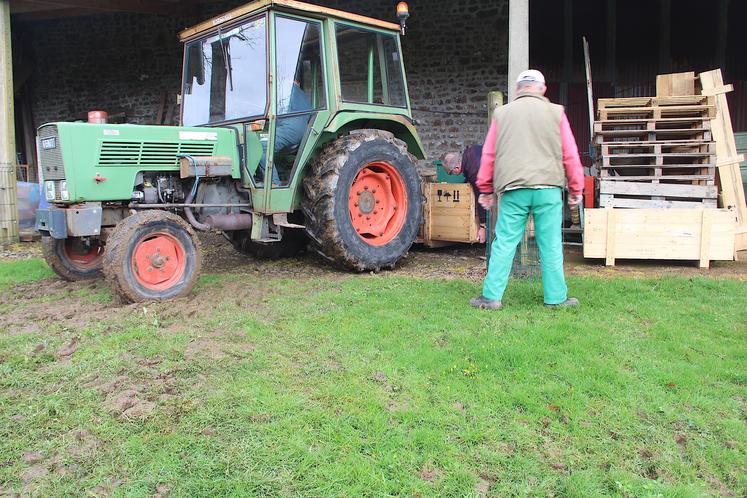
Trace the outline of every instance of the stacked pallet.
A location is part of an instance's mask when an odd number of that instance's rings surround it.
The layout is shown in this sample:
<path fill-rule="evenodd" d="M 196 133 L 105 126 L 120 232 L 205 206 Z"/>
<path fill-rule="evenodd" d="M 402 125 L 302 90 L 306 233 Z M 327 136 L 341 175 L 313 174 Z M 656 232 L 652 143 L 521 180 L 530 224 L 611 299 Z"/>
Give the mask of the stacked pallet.
<path fill-rule="evenodd" d="M 711 120 L 715 117 L 716 107 L 712 96 L 687 95 L 604 99 L 598 100 L 598 120 L 594 124 L 594 140 L 597 151 L 597 166 L 600 177 L 600 207 L 645 208 L 715 208 L 717 203 L 716 170 L 716 147 L 711 132 Z"/>

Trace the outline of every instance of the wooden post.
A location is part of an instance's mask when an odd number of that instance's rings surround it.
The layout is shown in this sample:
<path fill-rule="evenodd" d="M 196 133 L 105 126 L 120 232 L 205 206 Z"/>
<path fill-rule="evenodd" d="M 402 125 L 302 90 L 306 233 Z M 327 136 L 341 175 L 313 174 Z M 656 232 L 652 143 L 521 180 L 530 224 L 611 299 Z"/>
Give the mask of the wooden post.
<path fill-rule="evenodd" d="M 509 0 L 509 45 L 508 68 L 508 80 L 507 85 L 508 89 L 509 103 L 516 97 L 515 93 L 516 81 L 520 72 L 529 68 L 529 0 Z"/>
<path fill-rule="evenodd" d="M 10 7 L 9 0 L 0 0 L 0 99 L 3 103 L 0 119 L 0 244 L 18 241 L 18 222 L 16 176 L 16 155 L 14 121 L 14 90 L 12 76 L 12 59 L 10 21 Z"/>

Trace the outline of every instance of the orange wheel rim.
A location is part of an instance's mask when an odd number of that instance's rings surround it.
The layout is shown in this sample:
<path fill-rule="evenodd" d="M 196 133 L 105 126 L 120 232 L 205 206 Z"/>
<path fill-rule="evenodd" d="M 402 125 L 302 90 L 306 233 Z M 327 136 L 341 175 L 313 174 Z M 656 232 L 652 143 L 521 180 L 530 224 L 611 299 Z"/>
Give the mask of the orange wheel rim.
<path fill-rule="evenodd" d="M 65 256 L 72 265 L 81 269 L 88 269 L 98 267 L 100 262 L 103 257 L 103 245 L 98 241 L 93 241 L 90 245 L 86 246 L 78 240 L 67 238 L 64 243 L 63 250 Z"/>
<path fill-rule="evenodd" d="M 376 161 L 368 164 L 359 171 L 352 183 L 349 194 L 349 212 L 353 227 L 361 238 L 367 243 L 373 246 L 382 246 L 392 241 L 400 232 L 406 219 L 408 207 L 407 193 L 405 183 L 401 174 L 394 166 L 382 161 Z"/>
<path fill-rule="evenodd" d="M 175 237 L 168 233 L 160 232 L 152 234 L 138 242 L 133 252 L 132 261 L 132 267 L 133 273 L 138 283 L 149 290 L 160 291 L 166 290 L 172 287 L 180 281 L 186 270 L 185 250 L 181 242 Z"/>

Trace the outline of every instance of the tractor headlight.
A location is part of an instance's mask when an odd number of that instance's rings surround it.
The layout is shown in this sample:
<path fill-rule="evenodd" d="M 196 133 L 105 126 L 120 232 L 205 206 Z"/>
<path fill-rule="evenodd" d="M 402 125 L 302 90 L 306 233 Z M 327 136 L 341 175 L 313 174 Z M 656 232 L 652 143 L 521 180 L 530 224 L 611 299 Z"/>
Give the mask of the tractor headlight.
<path fill-rule="evenodd" d="M 59 186 L 60 192 L 60 199 L 64 201 L 68 201 L 70 199 L 69 192 L 67 188 L 67 182 L 63 180 L 64 181 L 61 181 Z"/>
<path fill-rule="evenodd" d="M 44 184 L 45 197 L 47 201 L 53 201 L 55 198 L 55 186 L 53 181 L 46 181 Z"/>

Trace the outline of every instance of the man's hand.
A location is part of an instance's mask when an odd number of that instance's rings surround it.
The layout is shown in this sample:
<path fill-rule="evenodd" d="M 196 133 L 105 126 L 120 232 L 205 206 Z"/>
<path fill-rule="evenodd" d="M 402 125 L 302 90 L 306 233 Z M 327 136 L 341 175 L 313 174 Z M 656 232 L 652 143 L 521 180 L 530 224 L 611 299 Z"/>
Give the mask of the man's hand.
<path fill-rule="evenodd" d="M 486 242 L 486 226 L 481 224 L 479 228 L 477 237 L 478 239 L 478 243 L 483 244 Z"/>
<path fill-rule="evenodd" d="M 568 199 L 568 203 L 569 207 L 573 208 L 577 206 L 581 203 L 582 197 L 581 193 L 577 195 L 569 195 Z"/>
<path fill-rule="evenodd" d="M 478 202 L 486 211 L 491 209 L 494 205 L 495 199 L 493 194 L 486 194 L 482 193 L 478 198 Z"/>

